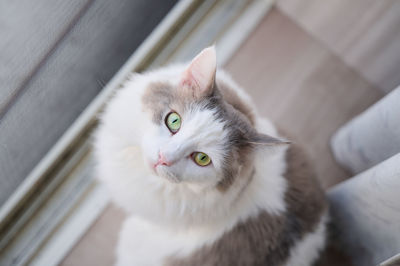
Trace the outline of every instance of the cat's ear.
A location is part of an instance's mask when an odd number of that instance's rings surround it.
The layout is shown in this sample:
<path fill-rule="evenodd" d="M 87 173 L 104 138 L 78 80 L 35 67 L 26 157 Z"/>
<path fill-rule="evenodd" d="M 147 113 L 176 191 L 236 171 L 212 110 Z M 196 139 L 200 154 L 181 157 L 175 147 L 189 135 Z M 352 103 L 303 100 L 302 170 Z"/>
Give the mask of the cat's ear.
<path fill-rule="evenodd" d="M 280 139 L 272 137 L 268 135 L 259 133 L 256 133 L 248 139 L 247 143 L 254 145 L 265 145 L 269 146 L 282 145 L 287 145 L 291 143 L 290 141 L 284 139 Z"/>
<path fill-rule="evenodd" d="M 188 67 L 184 71 L 181 78 L 181 86 L 185 89 L 189 89 L 193 90 L 194 95 L 198 97 L 211 95 L 213 91 L 215 79 L 217 63 L 216 58 L 216 51 L 214 45 L 203 50 L 193 59 Z"/>

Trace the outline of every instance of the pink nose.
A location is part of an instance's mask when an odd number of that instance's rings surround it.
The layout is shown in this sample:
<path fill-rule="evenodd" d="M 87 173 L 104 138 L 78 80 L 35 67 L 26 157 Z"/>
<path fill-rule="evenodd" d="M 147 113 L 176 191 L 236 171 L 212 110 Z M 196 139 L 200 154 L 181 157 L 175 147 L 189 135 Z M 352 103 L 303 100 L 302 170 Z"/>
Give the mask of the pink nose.
<path fill-rule="evenodd" d="M 168 161 L 165 157 L 161 151 L 160 150 L 159 155 L 158 161 L 157 165 L 164 165 L 168 166 L 172 165 L 172 162 Z"/>

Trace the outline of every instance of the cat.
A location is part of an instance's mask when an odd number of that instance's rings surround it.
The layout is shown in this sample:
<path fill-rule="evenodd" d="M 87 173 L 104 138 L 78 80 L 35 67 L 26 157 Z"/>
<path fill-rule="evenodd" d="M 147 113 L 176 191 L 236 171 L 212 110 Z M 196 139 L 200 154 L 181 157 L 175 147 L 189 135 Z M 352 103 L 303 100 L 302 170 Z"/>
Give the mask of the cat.
<path fill-rule="evenodd" d="M 133 73 L 111 100 L 103 112 L 95 138 L 94 149 L 98 164 L 97 176 L 108 188 L 114 201 L 129 214 L 122 227 L 116 251 L 116 266 L 136 265 L 195 266 L 233 265 L 272 265 L 301 266 L 312 265 L 325 245 L 328 207 L 325 196 L 299 147 L 280 136 L 272 123 L 268 120 L 259 116 L 250 98 L 223 70 L 217 69 L 216 49 L 209 47 L 199 53 L 189 64 L 175 65 L 141 74 Z"/>

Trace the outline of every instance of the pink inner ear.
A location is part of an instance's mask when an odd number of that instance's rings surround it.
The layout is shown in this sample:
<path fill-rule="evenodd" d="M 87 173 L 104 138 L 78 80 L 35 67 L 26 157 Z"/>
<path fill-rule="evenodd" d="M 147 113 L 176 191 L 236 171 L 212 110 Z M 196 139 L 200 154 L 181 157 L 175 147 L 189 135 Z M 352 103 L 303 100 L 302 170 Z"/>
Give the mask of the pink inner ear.
<path fill-rule="evenodd" d="M 216 52 L 214 47 L 208 47 L 195 57 L 190 64 L 187 69 L 183 72 L 181 83 L 183 87 L 189 87 L 193 89 L 200 95 L 208 94 L 212 89 L 216 71 Z"/>

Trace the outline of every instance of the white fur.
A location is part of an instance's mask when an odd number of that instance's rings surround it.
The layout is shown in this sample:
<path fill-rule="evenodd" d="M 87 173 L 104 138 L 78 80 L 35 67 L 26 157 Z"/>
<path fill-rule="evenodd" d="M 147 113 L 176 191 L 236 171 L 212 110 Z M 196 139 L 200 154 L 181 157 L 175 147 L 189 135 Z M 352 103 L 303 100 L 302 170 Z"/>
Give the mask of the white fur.
<path fill-rule="evenodd" d="M 167 128 L 154 125 L 149 116 L 143 113 L 141 98 L 149 82 L 156 80 L 167 80 L 174 85 L 179 84 L 179 75 L 185 69 L 181 66 L 173 66 L 141 75 L 134 75 L 115 96 L 106 109 L 101 118 L 101 124 L 96 136 L 95 153 L 99 162 L 97 175 L 109 188 L 114 201 L 131 215 L 125 222 L 121 232 L 117 252 L 117 265 L 161 265 L 164 258 L 171 255 L 186 255 L 204 244 L 212 242 L 240 221 L 257 214 L 262 210 L 278 215 L 285 210 L 284 194 L 288 185 L 282 175 L 286 167 L 284 157 L 286 147 L 281 147 L 258 150 L 255 159 L 256 174 L 248 185 L 244 178 L 235 183 L 223 194 L 214 187 L 221 177 L 221 164 L 224 156 L 222 146 L 225 136 L 222 132 L 222 124 L 210 119 L 213 115 L 212 110 L 194 110 L 190 113 L 182 113 L 182 126 L 180 133 L 172 137 Z M 208 167 L 198 167 L 186 156 L 195 150 L 205 152 L 212 158 L 213 164 Z M 158 175 L 153 171 L 151 166 L 156 160 L 160 150 L 177 163 L 173 167 L 167 168 L 162 166 L 157 168 Z M 272 123 L 263 118 L 256 121 L 258 131 L 276 137 L 277 133 Z M 248 96 L 222 71 L 218 71 L 217 77 L 236 90 L 245 101 L 251 102 Z M 307 243 L 316 241 L 311 239 Z"/>
<path fill-rule="evenodd" d="M 310 266 L 318 258 L 319 254 L 325 245 L 326 235 L 326 226 L 328 218 L 328 214 L 324 214 L 321 218 L 315 231 L 304 236 L 303 239 L 296 243 L 295 247 L 291 250 L 289 259 L 286 264 L 286 266 Z"/>

